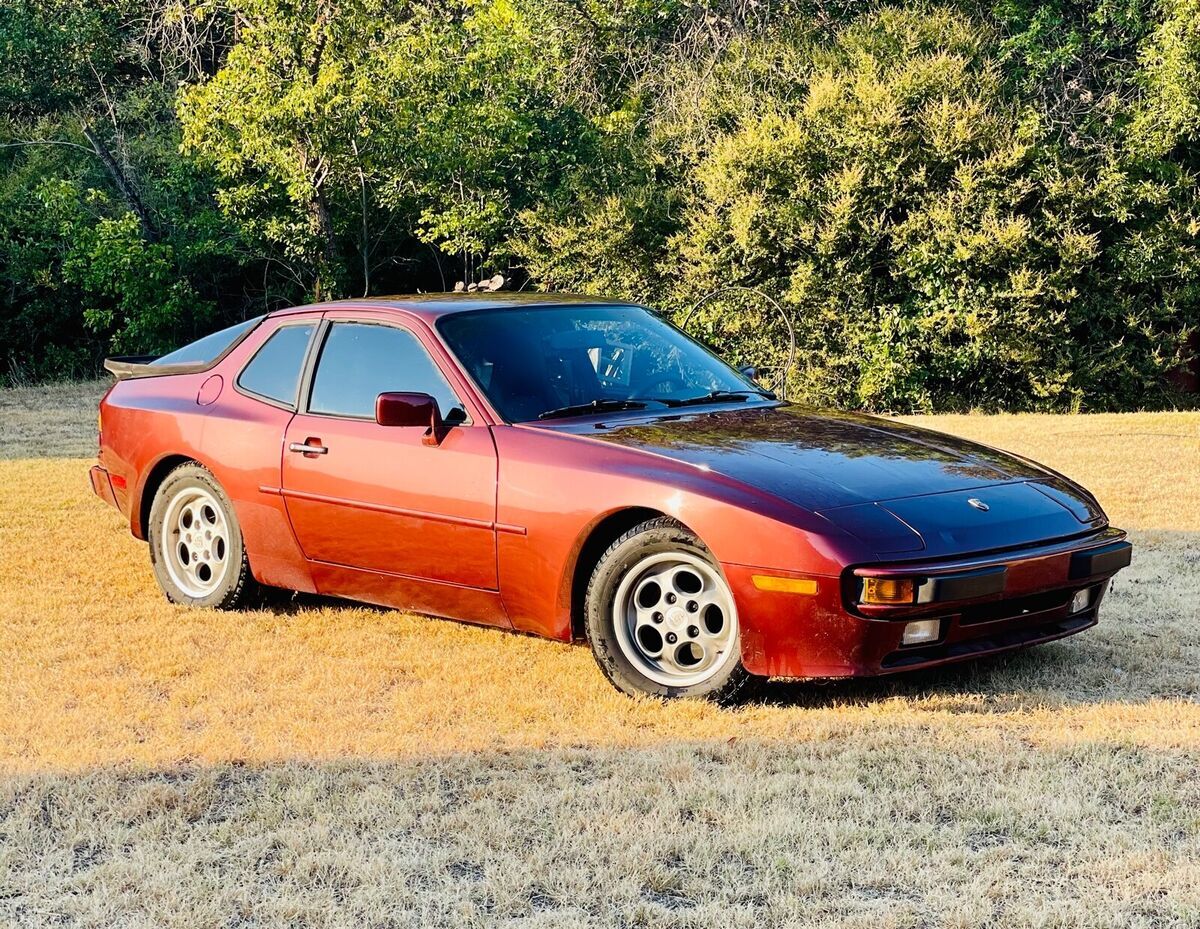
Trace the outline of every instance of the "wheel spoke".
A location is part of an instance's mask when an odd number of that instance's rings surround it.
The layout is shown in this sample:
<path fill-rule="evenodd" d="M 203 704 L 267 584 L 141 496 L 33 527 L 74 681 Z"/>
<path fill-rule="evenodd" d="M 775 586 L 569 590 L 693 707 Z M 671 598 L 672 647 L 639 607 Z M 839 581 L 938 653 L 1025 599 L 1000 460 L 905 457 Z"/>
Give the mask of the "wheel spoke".
<path fill-rule="evenodd" d="M 655 657 L 662 654 L 665 643 L 660 625 L 649 618 L 639 617 L 638 622 L 634 630 L 634 636 L 641 651 L 649 657 Z"/>

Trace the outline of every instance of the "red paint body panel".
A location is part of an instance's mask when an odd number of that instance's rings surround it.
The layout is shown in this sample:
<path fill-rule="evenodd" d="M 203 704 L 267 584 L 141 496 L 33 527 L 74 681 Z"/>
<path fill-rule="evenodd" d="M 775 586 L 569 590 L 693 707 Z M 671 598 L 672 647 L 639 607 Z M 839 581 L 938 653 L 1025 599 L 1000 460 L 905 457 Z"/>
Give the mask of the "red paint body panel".
<path fill-rule="evenodd" d="M 1001 452 L 872 417 L 778 406 L 628 414 L 541 424 L 505 424 L 446 348 L 435 327 L 440 315 L 519 301 L 512 294 L 480 297 L 354 301 L 288 310 L 269 316 L 206 371 L 121 379 L 103 399 L 101 450 L 90 478 L 95 493 L 125 514 L 140 539 L 155 486 L 175 462 L 194 459 L 210 470 L 233 502 L 254 576 L 267 585 L 343 596 L 567 640 L 573 633 L 581 554 L 596 530 L 634 510 L 671 516 L 688 526 L 711 549 L 735 595 L 745 664 L 753 673 L 789 677 L 846 677 L 890 672 L 965 658 L 1071 634 L 1095 623 L 1096 607 L 1112 574 L 1072 578 L 1072 555 L 1120 539 L 1089 494 L 1056 473 Z M 332 319 L 379 320 L 413 331 L 459 397 L 469 419 L 448 428 L 439 445 L 428 443 L 427 428 L 308 413 L 280 404 L 249 395 L 236 385 L 241 369 L 279 326 L 309 318 L 320 327 Z M 856 583 L 863 572 L 935 578 L 982 568 L 1005 568 L 1003 591 L 978 598 L 894 608 L 859 607 Z M 941 618 L 943 636 L 933 645 L 901 646 L 904 624 L 911 618 Z M 753 577 L 763 575 L 815 579 L 815 595 L 760 590 Z M 1096 592 L 1089 609 L 1068 616 L 1071 595 L 1085 586 Z M 966 503 L 991 496 L 996 507 L 976 510 Z M 572 304 L 570 298 L 542 298 L 540 302 Z"/>
<path fill-rule="evenodd" d="M 329 450 L 321 455 L 285 452 L 282 485 L 293 528 L 306 557 L 316 561 L 489 590 L 498 589 L 495 540 L 496 452 L 488 427 L 468 426 L 451 430 L 440 447 L 423 443 L 423 427 L 387 427 L 374 423 L 300 414 L 294 417 L 286 431 L 285 446 L 318 441 Z"/>
<path fill-rule="evenodd" d="M 576 559 L 591 530 L 605 518 L 628 508 L 641 508 L 672 516 L 696 532 L 721 560 L 757 564 L 770 569 L 806 564 L 815 573 L 836 573 L 862 546 L 830 526 L 830 535 L 809 534 L 797 528 L 796 523 L 821 524 L 778 499 L 719 478 L 690 465 L 653 458 L 540 427 L 500 426 L 494 430 L 500 461 L 498 522 L 525 528 L 525 535 L 503 534 L 499 537 L 502 592 L 515 628 L 564 640 L 571 636 L 571 593 Z"/>
<path fill-rule="evenodd" d="M 876 618 L 862 617 L 863 607 L 846 608 L 847 575 L 819 577 L 817 595 L 782 594 L 758 590 L 751 580 L 760 568 L 727 564 L 723 566 L 736 596 L 740 615 L 754 618 L 743 626 L 743 663 L 754 673 L 773 676 L 833 678 L 872 675 L 940 664 L 949 660 L 1004 650 L 1012 645 L 987 646 L 987 640 L 1003 636 L 1017 637 L 1019 645 L 1051 640 L 1092 626 L 1109 574 L 1072 579 L 1068 576 L 1071 555 L 1088 549 L 1074 542 L 984 558 L 903 566 L 890 572 L 899 576 L 947 574 L 993 566 L 1005 566 L 1008 572 L 1003 593 L 949 604 L 930 604 L 901 609 L 879 608 Z M 906 620 L 941 619 L 945 625 L 941 641 L 928 649 L 902 647 L 901 640 Z M 1097 595 L 1081 618 L 1088 621 L 1066 633 L 1052 628 L 1072 618 L 1067 608 L 1075 591 L 1083 587 L 1096 587 Z M 1114 530 L 1089 543 L 1094 548 L 1124 537 L 1123 533 Z M 972 643 L 980 644 L 979 651 L 954 652 Z M 888 574 L 887 570 L 871 565 L 870 574 Z"/>
<path fill-rule="evenodd" d="M 378 605 L 403 609 L 480 624 L 504 627 L 510 625 L 498 592 L 446 584 L 442 584 L 314 562 L 312 569 L 318 588 L 327 593 Z"/>

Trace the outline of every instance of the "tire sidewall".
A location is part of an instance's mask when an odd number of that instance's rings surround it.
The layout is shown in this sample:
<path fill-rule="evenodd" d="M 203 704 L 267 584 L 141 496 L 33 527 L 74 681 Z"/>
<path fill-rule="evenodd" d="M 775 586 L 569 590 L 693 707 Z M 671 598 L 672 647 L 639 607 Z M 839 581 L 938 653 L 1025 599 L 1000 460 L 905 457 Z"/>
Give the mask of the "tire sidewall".
<path fill-rule="evenodd" d="M 221 486 L 208 470 L 197 464 L 184 464 L 171 472 L 156 491 L 148 522 L 148 537 L 151 561 L 158 583 L 171 602 L 194 607 L 222 609 L 234 605 L 240 597 L 248 581 L 248 567 L 240 525 L 231 502 Z M 188 488 L 203 489 L 212 495 L 221 507 L 229 530 L 226 556 L 229 567 L 220 585 L 205 597 L 198 598 L 188 595 L 172 580 L 164 562 L 162 547 L 164 530 L 163 521 L 168 504 L 177 493 Z"/>
<path fill-rule="evenodd" d="M 726 664 L 717 675 L 698 684 L 683 686 L 666 685 L 645 676 L 624 652 L 616 636 L 613 602 L 618 587 L 631 570 L 647 556 L 660 553 L 686 553 L 703 559 L 715 569 L 728 586 L 727 580 L 709 551 L 689 530 L 671 520 L 657 519 L 634 528 L 617 540 L 598 561 L 587 589 L 584 606 L 586 633 L 597 662 L 614 686 L 629 695 L 651 695 L 670 698 L 707 698 L 723 702 L 732 699 L 749 678 L 740 661 L 740 627 L 732 645 L 738 656 Z"/>

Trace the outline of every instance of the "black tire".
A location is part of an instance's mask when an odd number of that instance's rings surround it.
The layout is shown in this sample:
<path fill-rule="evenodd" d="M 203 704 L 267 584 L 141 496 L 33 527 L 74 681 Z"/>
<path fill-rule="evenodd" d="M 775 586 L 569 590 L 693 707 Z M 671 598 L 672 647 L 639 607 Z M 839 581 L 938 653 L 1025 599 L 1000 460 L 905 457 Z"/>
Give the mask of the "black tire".
<path fill-rule="evenodd" d="M 721 703 L 734 702 L 752 678 L 740 661 L 740 630 L 733 642 L 733 654 L 705 681 L 685 686 L 674 686 L 649 678 L 622 649 L 615 626 L 614 599 L 623 580 L 630 571 L 647 557 L 660 553 L 682 553 L 705 561 L 718 576 L 719 567 L 706 547 L 694 534 L 675 520 L 659 517 L 642 523 L 616 539 L 600 558 L 592 574 L 584 599 L 584 622 L 586 635 L 600 669 L 614 686 L 628 695 L 648 695 L 666 698 L 706 699 Z"/>
<path fill-rule="evenodd" d="M 156 492 L 148 520 L 148 536 L 151 561 L 158 584 L 170 602 L 196 607 L 229 610 L 243 605 L 260 593 L 252 575 L 237 517 L 229 498 L 219 483 L 207 469 L 194 461 L 180 465 L 169 473 Z M 191 493 L 205 493 L 216 504 L 223 522 L 221 572 L 210 590 L 188 591 L 172 575 L 172 565 L 164 547 L 164 539 L 170 530 L 164 523 L 171 515 L 172 502 Z"/>

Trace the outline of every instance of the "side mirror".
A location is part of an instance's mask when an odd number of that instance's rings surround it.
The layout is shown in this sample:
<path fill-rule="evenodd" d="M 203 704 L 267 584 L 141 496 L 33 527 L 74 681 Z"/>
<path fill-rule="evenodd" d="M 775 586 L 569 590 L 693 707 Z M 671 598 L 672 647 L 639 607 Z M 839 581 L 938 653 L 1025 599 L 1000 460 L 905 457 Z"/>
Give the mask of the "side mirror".
<path fill-rule="evenodd" d="M 754 383 L 758 383 L 758 369 L 753 366 L 743 366 L 738 369 L 741 374 Z"/>
<path fill-rule="evenodd" d="M 384 392 L 377 396 L 375 409 L 376 421 L 379 425 L 397 427 L 428 427 L 422 442 L 430 446 L 440 445 L 448 430 L 435 399 L 428 394 L 412 392 Z"/>

